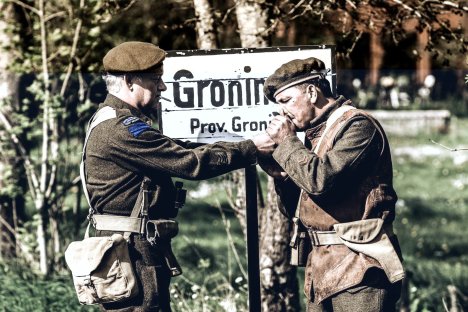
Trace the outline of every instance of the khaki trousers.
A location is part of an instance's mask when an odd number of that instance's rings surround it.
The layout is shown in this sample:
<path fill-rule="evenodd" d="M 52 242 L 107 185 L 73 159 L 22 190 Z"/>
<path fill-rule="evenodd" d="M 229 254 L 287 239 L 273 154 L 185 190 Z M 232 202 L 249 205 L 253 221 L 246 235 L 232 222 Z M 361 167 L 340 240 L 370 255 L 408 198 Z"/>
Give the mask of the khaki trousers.
<path fill-rule="evenodd" d="M 401 282 L 397 282 L 393 285 L 388 281 L 383 271 L 379 269 L 370 269 L 366 274 L 362 283 L 357 286 L 346 290 L 326 299 L 319 304 L 312 302 L 308 303 L 307 311 L 312 312 L 396 312 L 396 303 L 400 297 L 401 287 Z"/>

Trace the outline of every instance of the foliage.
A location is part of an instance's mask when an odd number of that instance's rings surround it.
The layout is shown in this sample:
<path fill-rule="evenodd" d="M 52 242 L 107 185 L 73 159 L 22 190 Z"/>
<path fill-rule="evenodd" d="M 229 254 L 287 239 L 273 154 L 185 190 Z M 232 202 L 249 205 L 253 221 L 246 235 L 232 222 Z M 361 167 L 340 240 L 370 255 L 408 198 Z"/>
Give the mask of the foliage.
<path fill-rule="evenodd" d="M 468 7 L 463 2 L 441 1 L 402 1 L 398 0 L 386 1 L 375 1 L 371 0 L 361 1 L 348 0 L 344 1 L 295 1 L 281 0 L 274 3 L 274 19 L 273 26 L 280 21 L 290 22 L 292 20 L 303 18 L 310 18 L 319 19 L 320 24 L 330 27 L 349 43 L 338 46 L 339 52 L 349 55 L 358 39 L 366 32 L 374 32 L 390 38 L 397 44 L 407 37 L 407 25 L 409 21 L 416 22 L 413 28 L 418 32 L 428 31 L 429 39 L 426 49 L 433 53 L 433 58 L 442 58 L 444 63 L 448 63 L 451 56 L 458 53 L 465 56 L 467 44 L 462 26 L 452 27 L 446 13 L 452 13 L 461 16 L 468 11 Z M 453 47 L 444 47 L 448 43 L 455 43 Z M 418 54 L 422 51 L 414 51 Z"/>
<path fill-rule="evenodd" d="M 447 285 L 454 285 L 463 294 L 458 298 L 464 309 L 468 308 L 466 299 L 468 286 L 468 259 L 466 255 L 467 244 L 464 229 L 468 219 L 468 175 L 466 171 L 468 156 L 465 151 L 451 152 L 429 142 L 426 135 L 413 138 L 390 138 L 394 154 L 394 181 L 399 197 L 395 227 L 401 243 L 406 267 L 409 272 L 410 288 L 410 296 L 412 311 L 444 311 L 443 300 L 449 304 Z M 435 135 L 432 139 L 446 146 L 461 148 L 468 145 L 467 136 L 468 122 L 465 118 L 452 120 L 451 131 L 448 135 Z M 411 153 L 404 152 L 412 145 Z"/>
<path fill-rule="evenodd" d="M 55 216 L 60 207 L 61 198 L 72 184 L 67 182 L 77 175 L 77 170 L 70 170 L 67 162 L 68 156 L 60 146 L 66 146 L 71 135 L 82 132 L 82 127 L 77 127 L 72 130 L 66 125 L 70 122 L 76 123 L 79 103 L 89 103 L 88 86 L 84 72 L 97 68 L 93 53 L 98 43 L 101 24 L 106 23 L 118 9 L 124 9 L 121 5 L 130 5 L 132 1 L 79 1 L 71 2 L 38 0 L 34 2 L 14 0 L 3 0 L 1 5 L 10 8 L 0 13 L 9 24 L 5 31 L 11 40 L 1 47 L 11 60 L 8 70 L 21 74 L 18 96 L 20 103 L 12 107 L 4 106 L 0 107 L 1 126 L 6 130 L 11 141 L 10 150 L 15 150 L 23 161 L 28 184 L 28 195 L 34 204 L 38 221 L 37 236 L 39 247 L 41 271 L 47 275 L 50 262 L 47 255 L 47 245 L 49 234 L 57 242 L 59 233 L 53 229 L 47 236 L 47 223 L 49 218 L 52 226 L 56 225 Z M 14 168 L 17 176 L 21 175 L 17 168 Z M 56 251 L 60 247 L 54 246 L 52 250 Z M 13 189 L 9 196 L 14 196 Z"/>
<path fill-rule="evenodd" d="M 0 282 L 2 286 L 0 289 L 0 311 L 28 312 L 33 311 L 41 312 L 84 311 L 98 311 L 98 309 L 91 307 L 80 306 L 76 297 L 75 291 L 72 283 L 68 276 L 55 276 L 49 279 L 45 279 L 31 272 L 26 265 L 18 262 L 12 263 L 8 263 L 0 262 Z"/>

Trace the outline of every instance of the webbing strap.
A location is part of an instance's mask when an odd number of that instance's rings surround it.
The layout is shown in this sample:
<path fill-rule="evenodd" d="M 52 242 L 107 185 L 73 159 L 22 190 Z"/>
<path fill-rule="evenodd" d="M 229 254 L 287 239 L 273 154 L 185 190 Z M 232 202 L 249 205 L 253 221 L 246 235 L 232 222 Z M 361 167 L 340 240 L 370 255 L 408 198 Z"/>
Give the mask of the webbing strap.
<path fill-rule="evenodd" d="M 96 214 L 92 216 L 96 231 L 97 230 L 128 232 L 142 234 L 145 230 L 145 219 L 143 218 L 109 215 L 102 215 Z"/>
<path fill-rule="evenodd" d="M 116 117 L 116 110 L 108 106 L 105 106 L 97 111 L 90 120 L 88 124 L 87 131 L 84 142 L 83 146 L 82 157 L 80 165 L 80 175 L 85 197 L 88 203 L 90 208 L 94 210 L 91 205 L 87 188 L 86 184 L 85 163 L 85 152 L 88 140 L 91 132 L 96 126 L 105 121 Z"/>
<path fill-rule="evenodd" d="M 82 156 L 80 166 L 80 176 L 82 184 L 83 191 L 86 199 L 91 210 L 95 211 L 91 204 L 87 188 L 85 168 L 85 152 L 87 144 L 91 131 L 98 125 L 102 122 L 116 117 L 116 110 L 108 106 L 105 106 L 97 111 L 92 117 L 89 122 L 88 125 L 82 152 Z M 85 238 L 89 238 L 89 233 L 90 223 L 89 223 L 85 232 Z"/>
<path fill-rule="evenodd" d="M 311 239 L 311 242 L 313 246 L 334 245 L 344 244 L 343 243 L 343 242 L 338 236 L 335 231 L 314 231 L 309 229 L 309 235 Z"/>
<path fill-rule="evenodd" d="M 331 129 L 334 123 L 346 112 L 352 109 L 355 109 L 355 107 L 346 104 L 339 107 L 334 111 L 333 112 L 327 120 L 324 131 L 321 136 L 319 140 L 319 141 L 314 149 L 314 153 L 318 153 L 319 149 L 322 144 L 323 141 L 326 136 L 327 132 Z"/>

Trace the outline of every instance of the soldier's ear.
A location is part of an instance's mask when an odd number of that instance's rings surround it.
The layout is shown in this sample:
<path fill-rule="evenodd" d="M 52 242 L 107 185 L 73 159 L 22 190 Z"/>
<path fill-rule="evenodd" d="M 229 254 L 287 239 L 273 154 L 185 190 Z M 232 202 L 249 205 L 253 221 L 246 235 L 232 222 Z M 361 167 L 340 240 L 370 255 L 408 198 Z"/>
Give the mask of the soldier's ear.
<path fill-rule="evenodd" d="M 131 91 L 133 91 L 133 84 L 131 76 L 127 75 L 123 75 L 125 76 L 123 78 L 125 83 L 130 90 Z"/>
<path fill-rule="evenodd" d="M 316 86 L 311 84 L 307 86 L 307 91 L 310 101 L 312 104 L 316 103 L 318 95 L 318 91 Z"/>

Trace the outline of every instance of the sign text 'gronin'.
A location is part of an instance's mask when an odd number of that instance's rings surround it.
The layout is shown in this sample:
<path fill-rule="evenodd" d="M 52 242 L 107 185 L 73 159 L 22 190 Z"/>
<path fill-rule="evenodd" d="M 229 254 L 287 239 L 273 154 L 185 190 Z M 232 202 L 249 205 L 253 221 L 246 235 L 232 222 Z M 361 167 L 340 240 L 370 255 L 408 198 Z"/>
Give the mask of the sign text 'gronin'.
<path fill-rule="evenodd" d="M 195 79 L 194 75 L 188 70 L 183 69 L 178 71 L 174 74 L 173 91 L 173 99 L 176 106 L 184 109 L 208 107 L 218 108 L 219 107 L 226 107 L 258 105 L 268 105 L 269 101 L 264 97 L 263 92 L 264 78 L 225 79 L 199 80 L 188 81 L 184 79 Z"/>

